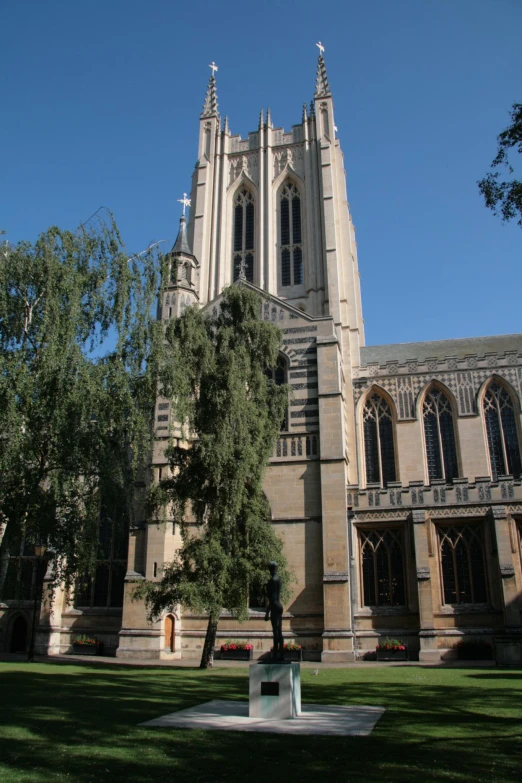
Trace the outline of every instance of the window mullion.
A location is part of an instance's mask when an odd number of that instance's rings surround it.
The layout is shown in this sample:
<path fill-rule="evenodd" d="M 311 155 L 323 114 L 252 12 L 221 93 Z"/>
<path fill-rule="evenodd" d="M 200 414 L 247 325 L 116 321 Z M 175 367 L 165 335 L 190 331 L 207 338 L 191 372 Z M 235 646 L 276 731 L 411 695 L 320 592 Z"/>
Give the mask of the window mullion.
<path fill-rule="evenodd" d="M 451 542 L 452 550 L 453 569 L 455 588 L 455 594 L 456 602 L 460 604 L 460 596 L 458 580 L 458 576 L 456 556 L 456 549 L 453 542 Z"/>
<path fill-rule="evenodd" d="M 497 414 L 499 422 L 499 426 L 503 456 L 504 460 L 504 472 L 505 474 L 509 473 L 510 467 L 508 462 L 506 445 L 505 444 L 505 438 L 503 425 L 501 412 L 500 405 L 497 398 Z"/>
<path fill-rule="evenodd" d="M 389 592 L 389 606 L 393 606 L 393 596 L 392 575 L 392 571 L 391 554 L 390 549 L 388 546 L 386 549 L 387 553 L 388 571 L 387 580 Z"/>
<path fill-rule="evenodd" d="M 383 486 L 383 480 L 382 459 L 381 450 L 380 427 L 380 419 L 377 410 L 376 413 L 376 423 L 378 454 L 379 475 L 381 487 Z"/>
<path fill-rule="evenodd" d="M 246 199 L 242 196 L 242 255 L 243 269 L 246 261 Z"/>
<path fill-rule="evenodd" d="M 376 549 L 372 548 L 373 565 L 374 577 L 374 587 L 375 605 L 379 607 L 378 580 L 378 572 L 377 553 Z"/>
<path fill-rule="evenodd" d="M 465 541 L 466 545 L 467 558 L 468 570 L 468 578 L 470 583 L 471 599 L 471 603 L 475 603 L 474 591 L 473 576 L 470 547 L 468 541 Z"/>
<path fill-rule="evenodd" d="M 443 446 L 441 430 L 440 425 L 440 421 L 439 408 L 437 402 L 435 410 L 436 412 L 436 416 L 438 439 L 440 452 L 442 475 L 442 479 L 446 479 L 446 473 L 445 458 Z"/>

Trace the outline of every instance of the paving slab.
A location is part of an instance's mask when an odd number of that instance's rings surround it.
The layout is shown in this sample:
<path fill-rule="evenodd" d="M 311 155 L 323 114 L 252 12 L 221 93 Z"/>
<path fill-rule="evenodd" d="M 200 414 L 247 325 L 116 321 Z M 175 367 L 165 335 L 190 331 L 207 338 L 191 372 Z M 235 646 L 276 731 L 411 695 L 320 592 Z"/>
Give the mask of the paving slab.
<path fill-rule="evenodd" d="M 347 706 L 303 705 L 301 714 L 296 718 L 280 720 L 267 720 L 248 717 L 248 702 L 213 700 L 194 707 L 165 715 L 138 725 L 151 727 L 200 729 L 298 734 L 306 735 L 351 736 L 368 736 L 385 710 L 381 707 L 369 706 Z"/>

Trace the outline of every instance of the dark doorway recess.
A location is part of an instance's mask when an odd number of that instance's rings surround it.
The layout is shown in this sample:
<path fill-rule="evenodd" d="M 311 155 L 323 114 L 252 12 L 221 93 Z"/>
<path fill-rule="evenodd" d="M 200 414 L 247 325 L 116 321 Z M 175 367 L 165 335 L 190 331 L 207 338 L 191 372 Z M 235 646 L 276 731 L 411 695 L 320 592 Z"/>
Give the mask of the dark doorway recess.
<path fill-rule="evenodd" d="M 21 653 L 26 652 L 27 646 L 27 622 L 23 616 L 18 616 L 13 623 L 11 636 L 10 653 Z"/>

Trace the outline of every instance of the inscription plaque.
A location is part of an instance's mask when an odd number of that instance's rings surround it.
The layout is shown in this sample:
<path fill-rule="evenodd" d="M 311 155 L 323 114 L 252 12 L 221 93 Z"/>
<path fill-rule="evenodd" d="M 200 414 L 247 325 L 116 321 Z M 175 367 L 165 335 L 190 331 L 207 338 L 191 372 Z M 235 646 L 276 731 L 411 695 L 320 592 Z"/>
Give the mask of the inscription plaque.
<path fill-rule="evenodd" d="M 265 681 L 261 683 L 261 696 L 279 696 L 279 682 L 273 682 Z"/>

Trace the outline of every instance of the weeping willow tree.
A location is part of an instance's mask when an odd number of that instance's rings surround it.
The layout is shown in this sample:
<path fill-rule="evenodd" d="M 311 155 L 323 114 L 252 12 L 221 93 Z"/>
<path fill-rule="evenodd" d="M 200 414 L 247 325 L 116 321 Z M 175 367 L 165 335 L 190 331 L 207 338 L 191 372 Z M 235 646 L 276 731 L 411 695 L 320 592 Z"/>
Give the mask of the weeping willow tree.
<path fill-rule="evenodd" d="M 491 165 L 491 169 L 498 169 L 487 174 L 483 179 L 478 182 L 479 190 L 484 198 L 486 206 L 489 208 L 505 222 L 517 218 L 518 225 L 522 227 L 522 180 L 513 176 L 505 180 L 500 179 L 499 168 L 504 166 L 510 176 L 515 174 L 515 165 L 510 153 L 517 153 L 522 154 L 522 103 L 513 103 L 510 113 L 511 124 L 497 136 L 498 143 L 497 154 Z M 520 173 L 520 158 L 518 169 Z"/>
<path fill-rule="evenodd" d="M 96 215 L 74 233 L 51 227 L 33 243 L 3 244 L 0 253 L 0 596 L 10 556 L 20 554 L 20 545 L 45 542 L 54 552 L 54 579 L 70 585 L 78 573 L 88 571 L 95 559 L 100 514 L 109 519 L 114 527 L 128 525 L 136 473 L 148 453 L 159 358 L 163 345 L 161 325 L 155 321 L 153 309 L 161 279 L 161 256 L 154 247 L 132 258 L 125 250 L 111 214 Z"/>
<path fill-rule="evenodd" d="M 151 618 L 177 605 L 208 614 L 208 624 L 201 662 L 202 669 L 211 666 L 220 612 L 227 610 L 240 621 L 248 616 L 249 592 L 261 590 L 268 579 L 267 565 L 270 560 L 278 560 L 287 596 L 289 576 L 281 544 L 269 520 L 269 508 L 262 489 L 263 474 L 281 426 L 287 404 L 288 386 L 277 386 L 268 376 L 266 369 L 275 365 L 283 334 L 274 325 L 260 320 L 261 298 L 244 286 L 238 285 L 224 290 L 219 312 L 210 317 L 192 307 L 167 327 L 166 363 L 162 376 L 163 394 L 173 400 L 173 413 L 184 429 L 190 447 L 181 439 L 172 441 L 167 451 L 172 477 L 153 487 L 151 501 L 152 508 L 169 506 L 174 520 L 180 527 L 183 545 L 174 561 L 166 565 L 160 581 L 144 583 L 137 588 L 137 595 L 145 598 Z"/>

